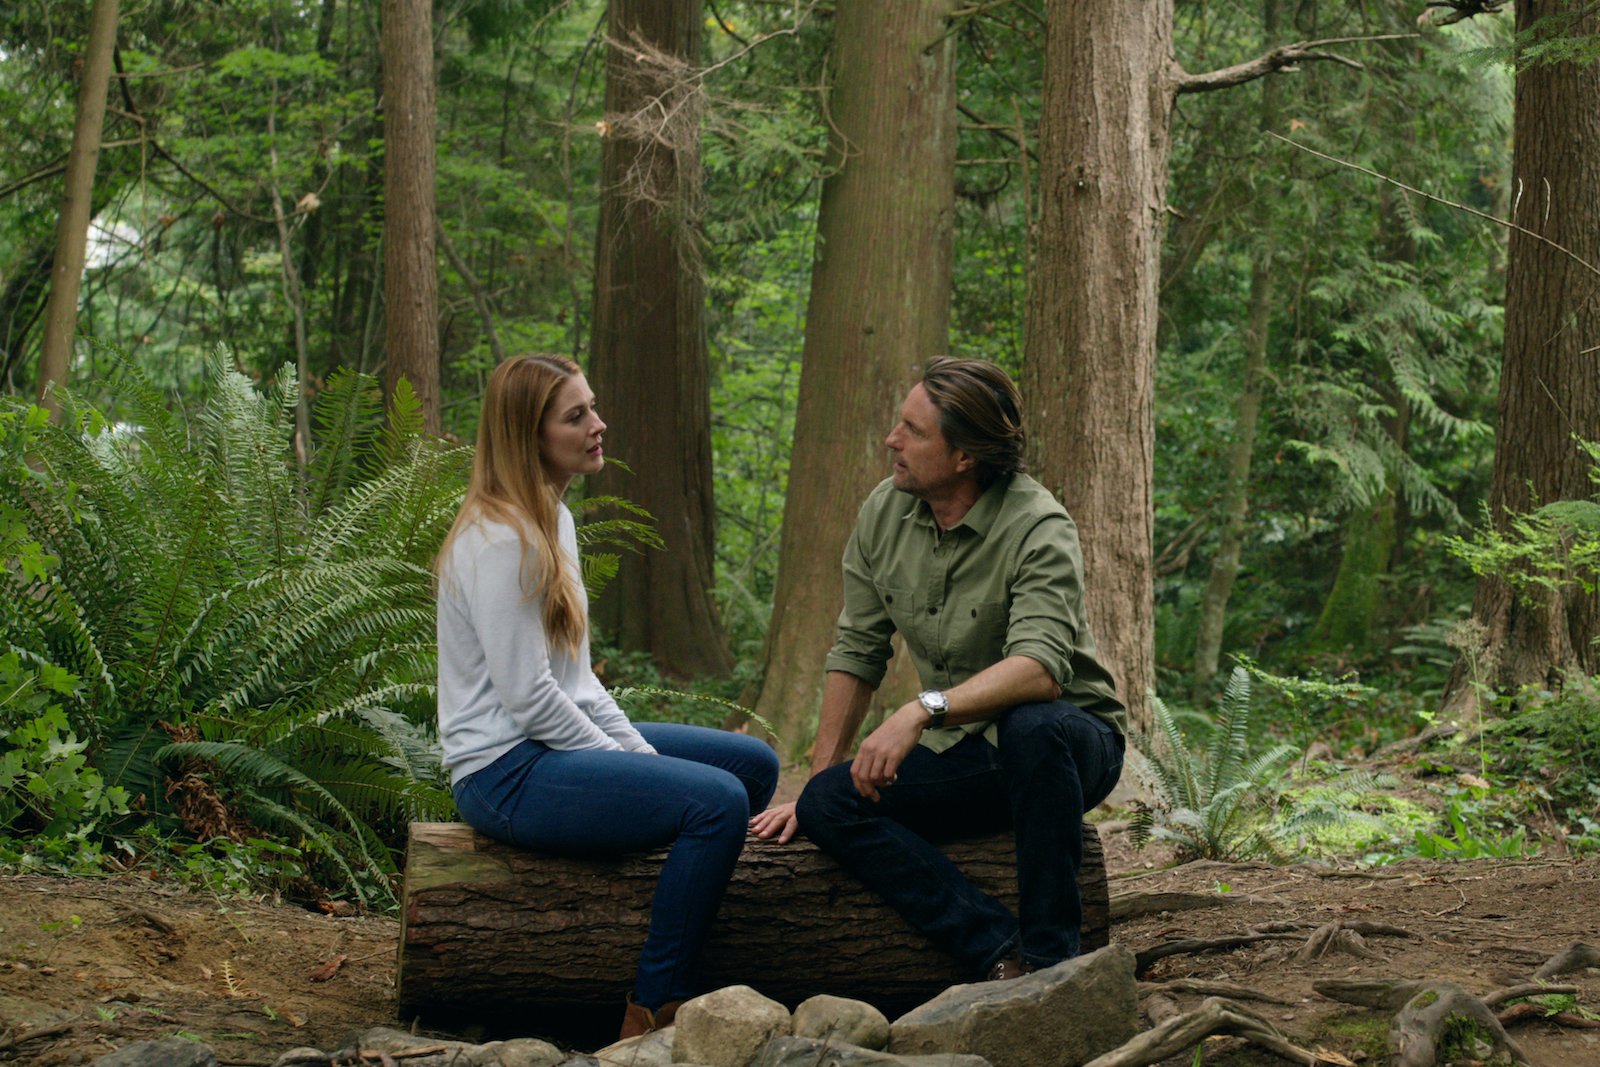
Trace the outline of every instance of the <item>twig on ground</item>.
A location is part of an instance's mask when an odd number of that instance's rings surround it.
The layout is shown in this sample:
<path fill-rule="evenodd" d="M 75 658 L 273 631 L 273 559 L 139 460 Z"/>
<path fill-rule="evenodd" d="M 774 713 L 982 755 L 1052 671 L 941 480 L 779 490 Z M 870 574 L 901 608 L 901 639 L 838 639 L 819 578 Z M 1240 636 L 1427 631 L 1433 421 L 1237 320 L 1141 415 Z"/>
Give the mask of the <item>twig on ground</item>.
<path fill-rule="evenodd" d="M 1582 942 L 1574 942 L 1541 965 L 1533 974 L 1536 979 L 1552 977 L 1588 967 L 1600 966 L 1600 949 Z"/>

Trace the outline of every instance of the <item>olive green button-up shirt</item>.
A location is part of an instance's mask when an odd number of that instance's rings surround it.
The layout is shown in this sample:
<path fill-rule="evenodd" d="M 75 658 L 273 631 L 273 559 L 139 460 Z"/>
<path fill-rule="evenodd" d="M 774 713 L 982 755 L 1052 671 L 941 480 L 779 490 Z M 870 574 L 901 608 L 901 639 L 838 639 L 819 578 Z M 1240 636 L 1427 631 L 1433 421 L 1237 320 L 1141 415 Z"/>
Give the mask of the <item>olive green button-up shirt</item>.
<path fill-rule="evenodd" d="M 848 672 L 874 687 L 881 683 L 891 652 L 890 637 L 899 631 L 925 688 L 948 689 L 1009 656 L 1025 656 L 1039 662 L 1062 687 L 1062 697 L 1126 733 L 1126 711 L 1116 695 L 1114 680 L 1101 663 L 1084 613 L 1081 554 L 1075 524 L 1049 491 L 1027 475 L 1019 474 L 994 482 L 956 527 L 940 532 L 926 503 L 882 481 L 863 504 L 843 557 L 844 602 L 826 669 Z M 996 731 L 992 720 L 924 731 L 921 743 L 941 752 L 968 734 L 983 731 L 992 744 Z"/>

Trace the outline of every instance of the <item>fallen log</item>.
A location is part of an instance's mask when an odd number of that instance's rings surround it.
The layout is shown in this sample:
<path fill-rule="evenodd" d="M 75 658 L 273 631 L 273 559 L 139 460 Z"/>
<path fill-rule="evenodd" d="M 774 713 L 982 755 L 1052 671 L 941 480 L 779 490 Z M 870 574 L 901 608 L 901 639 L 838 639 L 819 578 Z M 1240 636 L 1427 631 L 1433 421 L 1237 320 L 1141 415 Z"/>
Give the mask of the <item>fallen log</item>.
<path fill-rule="evenodd" d="M 650 902 L 665 850 L 605 859 L 577 859 L 523 851 L 477 834 L 462 823 L 413 823 L 406 860 L 397 995 L 402 1015 L 462 1018 L 507 1017 L 507 1010 L 616 1009 L 631 988 L 635 964 L 647 931 Z M 868 1001 L 893 1016 L 971 977 L 809 842 L 774 843 L 750 838 L 721 905 L 704 961 L 709 987 L 743 983 L 791 1006 L 819 992 Z M 974 882 L 1015 909 L 1014 841 L 1007 835 L 944 843 L 946 853 Z M 1109 943 L 1109 892 L 1098 833 L 1086 823 L 1080 888 L 1084 899 L 1083 952 Z"/>

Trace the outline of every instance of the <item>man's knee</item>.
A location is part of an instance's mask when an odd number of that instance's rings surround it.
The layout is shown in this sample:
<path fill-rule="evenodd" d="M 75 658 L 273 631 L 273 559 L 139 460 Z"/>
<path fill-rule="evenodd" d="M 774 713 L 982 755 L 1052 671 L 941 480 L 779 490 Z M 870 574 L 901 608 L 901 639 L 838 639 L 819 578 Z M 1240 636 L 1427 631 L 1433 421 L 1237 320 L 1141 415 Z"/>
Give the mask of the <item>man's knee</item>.
<path fill-rule="evenodd" d="M 849 771 L 849 763 L 826 770 L 815 776 L 807 783 L 796 803 L 796 816 L 801 829 L 815 840 L 818 835 L 826 836 L 828 830 L 849 818 L 856 792 Z"/>
<path fill-rule="evenodd" d="M 1064 723 L 1072 706 L 1062 701 L 1019 705 L 1004 714 L 998 724 L 998 746 L 1002 761 L 1058 750 L 1066 753 L 1068 738 Z"/>

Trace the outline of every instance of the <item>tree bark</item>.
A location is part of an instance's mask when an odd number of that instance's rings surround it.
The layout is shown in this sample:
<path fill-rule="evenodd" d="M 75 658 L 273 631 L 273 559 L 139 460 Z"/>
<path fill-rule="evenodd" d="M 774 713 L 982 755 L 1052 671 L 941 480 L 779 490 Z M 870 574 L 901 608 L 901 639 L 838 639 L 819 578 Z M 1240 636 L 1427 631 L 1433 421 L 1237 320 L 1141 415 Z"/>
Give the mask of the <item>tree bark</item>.
<path fill-rule="evenodd" d="M 118 23 L 118 0 L 93 0 L 72 145 L 69 152 L 56 240 L 38 379 L 38 401 L 58 419 L 59 405 L 50 392 L 50 385 L 67 383 L 75 340 L 79 292 L 86 259 L 88 228 L 92 220 L 91 208 Z"/>
<path fill-rule="evenodd" d="M 635 473 L 609 468 L 589 480 L 594 492 L 627 498 L 652 513 L 667 549 L 623 557 L 619 574 L 595 605 L 595 618 L 625 649 L 647 651 L 665 673 L 678 677 L 724 674 L 734 664 L 712 594 L 714 586 L 714 515 L 708 356 L 704 314 L 704 290 L 698 251 L 699 135 L 695 109 L 700 87 L 685 80 L 699 58 L 703 6 L 696 0 L 613 0 L 610 7 L 605 109 L 614 130 L 602 147 L 600 220 L 597 240 L 590 376 L 608 426 L 605 445 Z M 683 65 L 636 58 L 635 39 Z"/>
<path fill-rule="evenodd" d="M 794 756 L 810 739 L 843 590 L 839 562 L 861 500 L 889 472 L 882 440 L 914 378 L 913 367 L 946 351 L 953 261 L 954 175 L 956 153 L 955 38 L 946 23 L 954 0 L 880 0 L 837 7 L 833 69 L 837 72 L 829 101 L 829 176 L 823 186 L 778 571 L 757 711 L 775 726 L 781 752 Z"/>
<path fill-rule="evenodd" d="M 1600 440 L 1600 370 L 1594 349 L 1600 342 L 1600 303 L 1595 276 L 1549 245 L 1514 229 L 1509 238 L 1504 340 L 1498 402 L 1497 438 L 1489 501 L 1492 520 L 1504 530 L 1511 515 L 1557 501 L 1592 497 L 1591 464 L 1572 439 Z M 1590 263 L 1600 263 L 1600 65 L 1591 61 L 1535 62 L 1519 63 L 1515 91 L 1513 182 L 1514 221 Z M 1469 650 L 1457 664 L 1443 699 L 1445 711 L 1460 720 L 1477 717 L 1483 687 L 1507 692 L 1523 685 L 1559 686 L 1564 672 L 1595 673 L 1600 664 L 1593 638 L 1600 632 L 1600 599 L 1575 587 L 1521 598 L 1501 579 L 1483 576 L 1476 586 L 1472 616 L 1487 628 L 1485 647 Z M 1559 32 L 1576 36 L 1600 35 L 1600 12 L 1581 0 L 1516 0 L 1516 33 L 1525 34 L 1540 18 L 1571 16 Z"/>
<path fill-rule="evenodd" d="M 421 404 L 426 431 L 441 433 L 438 303 L 435 240 L 435 92 L 431 0 L 382 0 L 381 48 L 383 59 L 384 143 L 384 250 L 386 391 L 391 397 L 400 378 L 405 377 Z"/>
<path fill-rule="evenodd" d="M 1040 218 L 1027 304 L 1027 333 L 1022 381 L 1033 471 L 1063 502 L 1082 532 L 1087 616 L 1135 725 L 1150 727 L 1147 695 L 1154 682 L 1152 541 L 1153 387 L 1161 231 L 1170 149 L 1170 120 L 1179 72 L 1172 55 L 1173 0 L 1115 0 L 1103 4 L 1050 0 L 1047 10 L 1044 84 L 1041 108 Z"/>
<path fill-rule="evenodd" d="M 607 859 L 573 859 L 527 852 L 488 839 L 457 823 L 412 823 L 406 866 L 398 995 L 403 1012 L 485 1018 L 502 1010 L 622 1005 L 648 928 L 650 901 L 665 851 Z M 752 838 L 747 843 L 718 914 L 704 960 L 708 988 L 744 983 L 791 1005 L 818 993 L 864 999 L 891 1013 L 910 1008 L 952 984 L 973 980 L 878 899 L 803 838 L 786 846 Z M 1014 843 L 1009 835 L 947 843 L 945 850 L 975 883 L 1015 908 Z M 1098 832 L 1086 823 L 1080 886 L 1084 897 L 1083 952 L 1103 947 L 1109 942 L 1109 896 Z"/>

